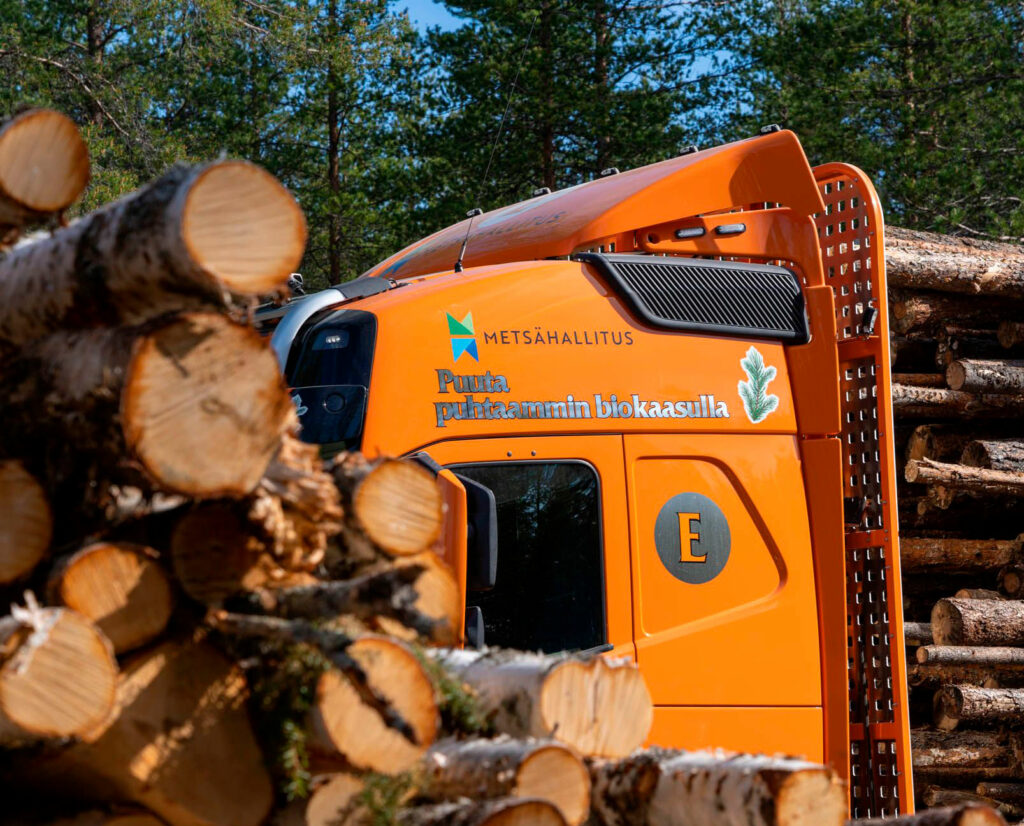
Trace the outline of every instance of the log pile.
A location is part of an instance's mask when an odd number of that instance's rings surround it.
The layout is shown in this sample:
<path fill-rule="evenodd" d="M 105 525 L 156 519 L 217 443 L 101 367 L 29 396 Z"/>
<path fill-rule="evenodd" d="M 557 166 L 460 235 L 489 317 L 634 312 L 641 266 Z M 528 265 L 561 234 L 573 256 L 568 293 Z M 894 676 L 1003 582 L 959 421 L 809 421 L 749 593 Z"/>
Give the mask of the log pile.
<path fill-rule="evenodd" d="M 295 413 L 269 347 L 246 322 L 256 297 L 281 291 L 302 253 L 306 233 L 301 212 L 281 184 L 255 166 L 234 161 L 174 169 L 137 192 L 65 226 L 59 216 L 88 180 L 78 133 L 60 116 L 30 111 L 0 128 L 0 226 L 7 249 L 0 253 L 0 376 L 4 381 L 0 443 L 0 604 L 12 606 L 0 621 L 0 817 L 5 823 L 140 826 L 298 826 L 395 823 L 404 826 L 490 826 L 652 823 L 842 824 L 847 791 L 829 769 L 790 758 L 640 749 L 654 714 L 647 688 L 632 662 L 585 655 L 459 649 L 461 600 L 454 576 L 435 552 L 443 538 L 443 496 L 430 470 L 409 461 L 344 455 L 324 464 L 316 448 L 297 439 Z M 17 239 L 34 222 L 48 231 Z"/>
<path fill-rule="evenodd" d="M 1024 424 L 1024 339 L 1021 322 L 1024 317 L 1024 247 L 889 229 L 886 245 L 893 351 L 893 394 L 899 470 L 900 537 L 908 653 L 915 787 L 919 807 L 971 803 L 991 805 L 1013 820 L 1024 818 L 1024 539 Z"/>

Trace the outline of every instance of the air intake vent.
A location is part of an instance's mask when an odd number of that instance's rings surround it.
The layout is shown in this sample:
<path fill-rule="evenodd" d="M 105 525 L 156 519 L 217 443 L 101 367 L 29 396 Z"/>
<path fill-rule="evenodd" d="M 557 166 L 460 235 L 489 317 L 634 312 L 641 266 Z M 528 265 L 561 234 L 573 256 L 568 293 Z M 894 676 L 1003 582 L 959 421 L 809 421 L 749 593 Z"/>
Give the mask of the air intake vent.
<path fill-rule="evenodd" d="M 643 320 L 658 328 L 782 340 L 803 343 L 810 340 L 802 291 L 794 273 L 783 267 L 687 258 L 670 258 L 639 255 L 610 255 L 587 253 L 576 256 L 577 260 L 595 265 Z"/>

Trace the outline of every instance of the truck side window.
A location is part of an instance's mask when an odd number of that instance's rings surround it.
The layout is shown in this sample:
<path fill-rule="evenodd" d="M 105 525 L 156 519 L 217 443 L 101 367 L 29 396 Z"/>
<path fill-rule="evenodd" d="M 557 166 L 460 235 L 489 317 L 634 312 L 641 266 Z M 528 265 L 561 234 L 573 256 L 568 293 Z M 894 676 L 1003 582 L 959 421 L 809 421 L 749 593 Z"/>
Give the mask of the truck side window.
<path fill-rule="evenodd" d="M 593 467 L 580 461 L 476 464 L 458 466 L 456 471 L 492 489 L 497 504 L 498 558 L 496 585 L 491 591 L 468 593 L 467 604 L 482 608 L 487 645 L 548 652 L 592 648 L 606 642 L 599 478 Z"/>

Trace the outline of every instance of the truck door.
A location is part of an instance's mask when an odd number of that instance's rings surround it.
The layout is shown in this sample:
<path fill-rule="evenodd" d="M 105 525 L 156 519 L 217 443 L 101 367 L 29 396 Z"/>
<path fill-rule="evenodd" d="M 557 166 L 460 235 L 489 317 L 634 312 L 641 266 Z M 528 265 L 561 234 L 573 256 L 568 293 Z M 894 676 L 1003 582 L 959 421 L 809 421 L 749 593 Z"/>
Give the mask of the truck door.
<path fill-rule="evenodd" d="M 809 526 L 796 439 L 789 434 L 625 435 L 633 555 L 637 658 L 656 705 L 651 742 L 690 748 L 714 746 L 757 752 L 786 752 L 821 761 L 824 751 L 817 619 Z"/>
<path fill-rule="evenodd" d="M 467 593 L 467 609 L 477 606 L 482 614 L 485 644 L 528 650 L 609 650 L 613 655 L 634 657 L 625 480 L 621 436 L 557 436 L 454 440 L 430 445 L 425 449 L 435 461 L 487 486 L 494 493 L 497 507 L 498 559 L 494 589 Z"/>

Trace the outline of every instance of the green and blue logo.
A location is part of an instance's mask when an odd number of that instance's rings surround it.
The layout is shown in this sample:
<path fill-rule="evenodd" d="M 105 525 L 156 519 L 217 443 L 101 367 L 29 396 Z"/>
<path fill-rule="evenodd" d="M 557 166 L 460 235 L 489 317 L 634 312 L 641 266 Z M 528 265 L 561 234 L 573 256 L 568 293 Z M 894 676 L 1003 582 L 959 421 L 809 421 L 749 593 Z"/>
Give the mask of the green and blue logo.
<path fill-rule="evenodd" d="M 479 353 L 475 336 L 472 315 L 470 311 L 461 321 L 449 313 L 446 314 L 453 355 L 453 360 L 457 362 L 463 354 L 469 354 L 474 360 L 479 361 Z"/>

